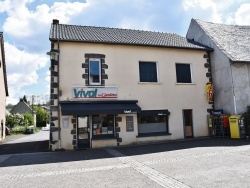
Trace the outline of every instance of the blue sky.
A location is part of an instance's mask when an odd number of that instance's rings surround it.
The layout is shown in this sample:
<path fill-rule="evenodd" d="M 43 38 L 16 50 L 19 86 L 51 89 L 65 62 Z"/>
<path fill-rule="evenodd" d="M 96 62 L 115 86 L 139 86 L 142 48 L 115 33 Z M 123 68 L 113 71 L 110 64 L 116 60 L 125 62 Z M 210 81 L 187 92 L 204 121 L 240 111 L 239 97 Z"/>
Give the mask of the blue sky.
<path fill-rule="evenodd" d="M 26 95 L 29 99 L 32 95 L 36 95 L 36 101 L 42 103 L 48 99 L 49 93 L 49 58 L 46 54 L 50 49 L 49 35 L 50 25 L 53 19 L 59 19 L 60 23 L 67 24 L 110 27 L 145 30 L 175 33 L 185 36 L 192 18 L 198 19 L 211 22 L 238 25 L 250 25 L 250 4 L 249 0 L 85 0 L 81 1 L 73 0 L 63 0 L 59 1 L 45 0 L 0 0 L 0 31 L 4 32 L 5 50 L 9 96 L 6 103 L 16 104 L 21 96 Z"/>

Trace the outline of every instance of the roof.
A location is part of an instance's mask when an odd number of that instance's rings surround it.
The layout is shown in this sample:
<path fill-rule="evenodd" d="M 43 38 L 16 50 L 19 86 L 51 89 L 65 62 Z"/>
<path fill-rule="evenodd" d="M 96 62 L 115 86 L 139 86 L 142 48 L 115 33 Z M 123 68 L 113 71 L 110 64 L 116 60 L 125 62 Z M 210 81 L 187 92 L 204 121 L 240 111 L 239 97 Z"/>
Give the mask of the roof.
<path fill-rule="evenodd" d="M 30 108 L 30 107 L 25 101 L 21 100 L 12 108 L 13 109 L 9 112 L 12 114 L 18 113 L 21 114 L 28 113 L 32 114 L 33 112 L 35 115 L 35 111 Z"/>
<path fill-rule="evenodd" d="M 5 91 L 7 97 L 9 95 L 8 91 L 7 78 L 6 68 L 5 57 L 4 45 L 3 34 L 4 33 L 0 32 L 0 40 L 1 50 L 0 55 L 2 55 L 2 59 L 3 73 L 4 77 Z"/>
<path fill-rule="evenodd" d="M 50 32 L 50 37 L 48 38 L 52 41 L 66 41 L 96 43 L 118 44 L 129 45 L 152 46 L 189 49 L 208 50 L 213 50 L 203 45 L 185 38 L 179 35 L 173 33 L 169 33 L 146 31 L 138 30 L 124 29 L 104 27 L 85 26 L 71 25 L 61 24 L 52 24 Z"/>
<path fill-rule="evenodd" d="M 215 23 L 200 21 L 202 20 L 195 19 L 195 20 L 217 46 L 234 62 L 250 62 L 250 26 L 228 25 Z"/>

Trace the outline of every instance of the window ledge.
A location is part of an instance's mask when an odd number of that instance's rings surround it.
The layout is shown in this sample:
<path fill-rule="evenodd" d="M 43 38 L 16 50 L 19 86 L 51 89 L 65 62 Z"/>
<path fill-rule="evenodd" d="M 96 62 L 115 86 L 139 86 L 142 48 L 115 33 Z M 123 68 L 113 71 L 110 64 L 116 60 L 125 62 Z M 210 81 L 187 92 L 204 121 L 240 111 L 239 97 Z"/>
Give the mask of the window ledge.
<path fill-rule="evenodd" d="M 92 136 L 92 140 L 116 140 L 118 138 L 114 137 L 105 137 L 95 138 L 97 137 L 93 138 Z"/>
<path fill-rule="evenodd" d="M 143 85 L 162 85 L 162 83 L 160 82 L 138 82 L 138 84 Z"/>
<path fill-rule="evenodd" d="M 169 133 L 141 133 L 143 134 L 138 134 L 137 138 L 144 137 L 148 137 L 161 136 L 169 136 L 173 134 Z"/>
<path fill-rule="evenodd" d="M 174 83 L 177 85 L 196 85 L 196 83 Z"/>

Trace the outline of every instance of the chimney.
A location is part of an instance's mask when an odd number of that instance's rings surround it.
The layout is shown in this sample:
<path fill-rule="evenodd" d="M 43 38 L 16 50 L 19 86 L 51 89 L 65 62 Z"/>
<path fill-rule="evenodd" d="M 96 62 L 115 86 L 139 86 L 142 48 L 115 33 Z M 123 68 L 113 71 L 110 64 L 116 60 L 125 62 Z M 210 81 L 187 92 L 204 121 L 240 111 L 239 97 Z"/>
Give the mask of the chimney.
<path fill-rule="evenodd" d="M 54 24 L 52 25 L 59 24 L 59 20 L 55 19 L 54 18 L 52 23 Z"/>

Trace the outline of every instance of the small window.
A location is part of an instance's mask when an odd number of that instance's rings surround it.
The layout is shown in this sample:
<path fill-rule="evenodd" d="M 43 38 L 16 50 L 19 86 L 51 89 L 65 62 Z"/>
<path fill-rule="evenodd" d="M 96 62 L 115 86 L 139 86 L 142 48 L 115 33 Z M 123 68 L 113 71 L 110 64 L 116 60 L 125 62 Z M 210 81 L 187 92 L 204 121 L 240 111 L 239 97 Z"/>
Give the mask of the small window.
<path fill-rule="evenodd" d="M 167 134 L 168 132 L 168 116 L 166 115 L 162 116 L 156 115 L 150 115 L 146 116 L 142 115 L 138 115 L 138 136 L 148 135 L 157 134 L 163 134 L 163 133 Z"/>
<path fill-rule="evenodd" d="M 92 85 L 100 85 L 101 83 L 101 63 L 100 59 L 90 59 L 89 62 L 89 84 Z"/>
<path fill-rule="evenodd" d="M 189 64 L 178 64 L 177 62 L 176 67 L 176 73 L 177 83 L 192 83 L 191 69 L 191 65 Z"/>
<path fill-rule="evenodd" d="M 114 137 L 114 125 L 115 119 L 114 115 L 102 114 L 100 115 L 93 115 L 92 118 L 92 123 L 93 129 L 92 127 L 93 133 L 93 137 L 97 137 L 95 138 L 102 137 Z"/>
<path fill-rule="evenodd" d="M 157 75 L 157 71 L 156 62 L 139 62 L 139 68 L 140 78 L 140 82 L 158 82 Z"/>

